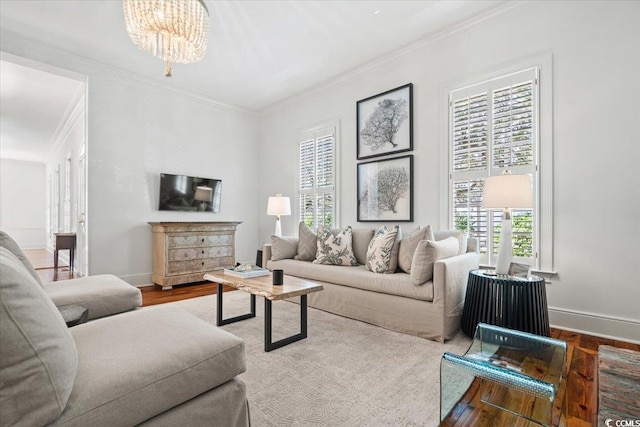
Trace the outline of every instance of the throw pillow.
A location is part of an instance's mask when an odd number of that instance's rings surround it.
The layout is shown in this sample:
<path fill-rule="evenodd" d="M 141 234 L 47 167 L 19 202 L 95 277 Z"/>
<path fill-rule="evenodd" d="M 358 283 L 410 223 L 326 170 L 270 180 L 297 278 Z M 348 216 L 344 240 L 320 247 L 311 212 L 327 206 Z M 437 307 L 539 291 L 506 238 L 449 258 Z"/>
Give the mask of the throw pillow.
<path fill-rule="evenodd" d="M 349 226 L 334 236 L 330 229 L 319 227 L 317 234 L 317 249 L 316 258 L 312 263 L 319 264 L 339 265 L 348 266 L 357 266 L 358 263 L 353 253 L 352 244 L 352 228 Z"/>
<path fill-rule="evenodd" d="M 385 226 L 380 227 L 376 232 L 368 247 L 366 268 L 375 273 L 381 273 L 385 274 L 395 272 L 391 270 L 391 264 L 394 247 L 396 243 L 399 231 L 399 226 L 397 225 L 390 230 Z M 397 264 L 397 257 L 396 259 L 396 266 Z"/>
<path fill-rule="evenodd" d="M 26 257 L 23 252 L 15 241 L 6 233 L 0 230 L 0 247 L 3 247 L 7 249 L 17 257 L 20 260 L 31 275 L 40 286 L 44 288 L 44 287 L 39 277 L 34 268 L 30 262 Z"/>
<path fill-rule="evenodd" d="M 466 231 L 452 230 L 447 230 L 445 231 L 440 231 L 434 232 L 435 240 L 443 240 L 449 237 L 455 237 L 459 242 L 459 248 L 458 255 L 463 254 L 467 252 L 468 237 Z"/>
<path fill-rule="evenodd" d="M 317 236 L 304 222 L 300 222 L 299 227 L 299 239 L 297 253 L 294 258 L 295 260 L 311 261 L 315 259 L 317 248 Z"/>
<path fill-rule="evenodd" d="M 2 340 L 0 347 L 0 381 L 2 385 L 0 396 L 0 408 L 2 408 L 2 425 L 48 425 L 58 418 L 64 410 L 72 390 L 76 376 L 78 361 L 74 340 L 60 313 L 51 300 L 40 286 L 32 277 L 20 260 L 4 247 L 0 247 L 0 269 L 2 276 L 0 283 L 0 293 L 2 300 L 0 307 L 0 333 Z"/>
<path fill-rule="evenodd" d="M 398 265 L 403 272 L 410 273 L 411 271 L 411 265 L 413 260 L 414 254 L 419 242 L 423 240 L 435 240 L 431 228 L 429 224 L 425 228 L 419 229 L 407 236 L 402 238 L 399 249 L 398 260 Z"/>
<path fill-rule="evenodd" d="M 426 240 L 420 241 L 417 246 L 413 258 L 410 275 L 412 283 L 417 286 L 421 285 L 432 279 L 435 261 L 458 255 L 459 243 L 457 237 L 450 237 L 440 241 Z"/>
<path fill-rule="evenodd" d="M 370 228 L 368 229 L 352 229 L 352 241 L 354 254 L 359 264 L 366 265 L 367 259 L 367 254 L 368 246 L 370 242 L 374 235 L 375 230 Z"/>
<path fill-rule="evenodd" d="M 293 259 L 297 252 L 298 242 L 298 237 L 286 237 L 271 235 L 271 260 L 275 261 L 285 259 Z"/>

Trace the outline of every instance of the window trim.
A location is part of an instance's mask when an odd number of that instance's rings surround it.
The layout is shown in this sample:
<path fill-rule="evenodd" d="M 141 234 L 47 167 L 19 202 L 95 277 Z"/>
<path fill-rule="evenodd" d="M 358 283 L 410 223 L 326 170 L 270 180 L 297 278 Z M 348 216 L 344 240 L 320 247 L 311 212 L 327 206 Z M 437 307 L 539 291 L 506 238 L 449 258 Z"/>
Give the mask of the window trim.
<path fill-rule="evenodd" d="M 334 202 L 334 220 L 333 227 L 337 229 L 340 225 L 340 187 L 341 187 L 339 162 L 340 156 L 340 119 L 335 119 L 304 128 L 297 132 L 295 144 L 296 150 L 296 157 L 298 160 L 296 164 L 296 177 L 295 187 L 293 192 L 296 196 L 295 209 L 295 213 L 298 223 L 302 221 L 299 201 L 301 192 L 300 185 L 300 165 L 299 161 L 300 155 L 300 143 L 310 138 L 311 134 L 315 140 L 315 134 L 326 129 L 332 130 L 334 137 L 334 156 L 333 160 L 334 178 L 334 188 L 333 192 Z M 328 191 L 322 191 L 324 194 Z"/>
<path fill-rule="evenodd" d="M 440 99 L 442 103 L 440 122 L 440 140 L 446 142 L 446 149 L 440 149 L 440 176 L 447 178 L 440 180 L 439 192 L 441 201 L 439 215 L 441 228 L 451 228 L 450 207 L 452 203 L 450 191 L 450 150 L 449 132 L 450 128 L 449 117 L 449 95 L 452 91 L 512 74 L 530 68 L 538 68 L 538 124 L 537 165 L 536 171 L 538 183 L 535 194 L 537 207 L 536 224 L 537 252 L 532 271 L 541 273 L 556 274 L 554 269 L 553 236 L 553 102 L 552 55 L 550 51 L 525 57 L 493 68 L 466 74 L 440 86 Z"/>

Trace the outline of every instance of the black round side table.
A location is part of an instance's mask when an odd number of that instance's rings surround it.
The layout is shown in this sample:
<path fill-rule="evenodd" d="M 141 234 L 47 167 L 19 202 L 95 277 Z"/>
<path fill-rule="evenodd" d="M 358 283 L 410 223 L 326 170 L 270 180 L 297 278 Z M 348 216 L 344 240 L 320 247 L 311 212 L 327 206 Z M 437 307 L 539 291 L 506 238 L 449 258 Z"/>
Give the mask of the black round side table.
<path fill-rule="evenodd" d="M 549 320 L 546 295 L 545 280 L 535 275 L 525 279 L 508 276 L 491 276 L 486 274 L 481 270 L 472 270 L 469 275 L 461 325 L 462 329 L 468 337 L 473 337 L 477 324 L 481 322 L 489 324 L 545 336 L 550 336 Z"/>

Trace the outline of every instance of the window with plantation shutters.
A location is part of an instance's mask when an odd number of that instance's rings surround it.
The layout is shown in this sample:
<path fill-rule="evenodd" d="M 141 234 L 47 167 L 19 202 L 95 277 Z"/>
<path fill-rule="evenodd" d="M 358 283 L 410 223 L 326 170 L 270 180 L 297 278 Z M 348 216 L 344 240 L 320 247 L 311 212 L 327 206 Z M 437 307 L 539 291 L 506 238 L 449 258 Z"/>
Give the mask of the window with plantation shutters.
<path fill-rule="evenodd" d="M 482 208 L 483 184 L 486 177 L 500 174 L 508 170 L 515 174 L 530 174 L 533 184 L 535 209 L 512 210 L 514 261 L 526 263 L 537 269 L 538 235 L 536 228 L 538 216 L 537 183 L 538 160 L 536 155 L 538 148 L 538 68 L 531 68 L 526 70 L 452 91 L 449 98 L 450 114 L 449 144 L 450 152 L 449 178 L 450 186 L 450 221 L 453 228 L 466 231 L 471 237 L 478 238 L 482 264 L 495 265 L 502 218 L 502 211 L 488 211 Z"/>
<path fill-rule="evenodd" d="M 331 227 L 335 225 L 335 196 L 336 190 L 335 161 L 336 153 L 335 128 L 331 127 L 303 133 L 299 143 L 299 206 L 300 220 L 310 227 L 324 226 Z"/>

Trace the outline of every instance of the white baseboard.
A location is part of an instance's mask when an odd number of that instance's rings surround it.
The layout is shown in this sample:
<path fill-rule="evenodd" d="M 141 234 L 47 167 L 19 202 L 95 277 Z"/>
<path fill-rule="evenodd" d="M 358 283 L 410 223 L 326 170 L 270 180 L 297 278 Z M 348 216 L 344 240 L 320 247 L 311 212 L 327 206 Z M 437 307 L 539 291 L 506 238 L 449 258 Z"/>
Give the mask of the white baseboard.
<path fill-rule="evenodd" d="M 600 315 L 550 307 L 549 310 L 550 323 L 552 327 L 558 328 L 591 335 L 640 344 L 640 321 L 608 317 Z"/>
<path fill-rule="evenodd" d="M 120 276 L 121 279 L 134 286 L 139 287 L 149 286 L 152 285 L 152 280 L 150 272 L 149 274 L 130 275 L 126 276 Z"/>

